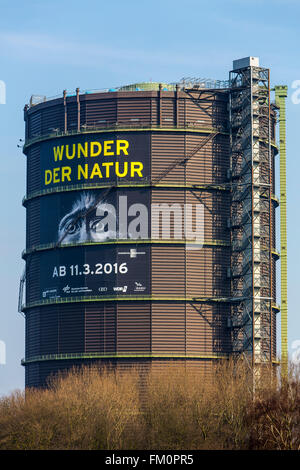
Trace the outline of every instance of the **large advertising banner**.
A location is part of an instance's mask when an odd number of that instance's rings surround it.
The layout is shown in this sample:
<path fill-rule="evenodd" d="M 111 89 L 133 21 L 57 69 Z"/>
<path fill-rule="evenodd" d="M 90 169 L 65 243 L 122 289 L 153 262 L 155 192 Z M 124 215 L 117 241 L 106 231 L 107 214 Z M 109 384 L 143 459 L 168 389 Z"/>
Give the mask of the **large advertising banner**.
<path fill-rule="evenodd" d="M 188 241 L 187 249 L 201 249 L 204 236 L 203 204 L 182 204 L 171 201 L 152 204 L 150 188 L 142 183 L 150 176 L 150 136 L 142 132 L 131 134 L 93 134 L 55 139 L 41 143 L 41 175 L 42 189 L 50 189 L 49 194 L 38 196 L 38 204 L 32 198 L 32 207 L 28 206 L 29 241 L 28 251 L 41 248 L 28 256 L 39 257 L 36 271 L 32 270 L 35 281 L 29 284 L 30 298 L 38 300 L 90 296 L 139 295 L 146 296 L 150 294 L 151 247 L 145 242 L 154 239 Z M 89 188 L 100 183 L 107 186 L 101 189 Z M 123 182 L 125 187 L 114 188 L 114 183 Z M 141 186 L 131 184 L 140 181 Z M 30 271 L 30 261 L 26 269 Z"/>
<path fill-rule="evenodd" d="M 141 244 L 134 248 L 130 245 L 118 245 L 78 247 L 47 251 L 40 253 L 40 300 L 84 296 L 97 296 L 150 295 L 150 248 Z"/>
<path fill-rule="evenodd" d="M 83 184 L 88 183 L 95 184 L 120 181 L 137 182 L 149 177 L 150 171 L 150 136 L 146 134 L 102 134 L 98 133 L 49 140 L 41 143 L 41 190 L 63 186 Z"/>
<path fill-rule="evenodd" d="M 50 249 L 40 251 L 32 256 L 39 256 L 40 273 L 36 273 L 39 277 L 40 292 L 35 291 L 34 297 L 38 296 L 37 300 L 57 299 L 66 297 L 132 295 L 150 295 L 150 248 L 141 241 L 149 238 L 150 215 L 148 209 L 150 205 L 150 193 L 144 187 L 114 191 L 107 195 L 105 189 L 77 191 L 51 194 L 40 199 L 40 245 L 51 244 Z M 138 239 L 141 243 L 134 243 Z"/>
<path fill-rule="evenodd" d="M 143 133 L 113 133 L 96 133 L 52 139 L 41 143 L 41 157 L 40 162 L 42 190 L 55 190 L 52 194 L 40 198 L 37 224 L 39 225 L 39 245 L 51 245 L 48 249 L 40 251 L 32 256 L 39 256 L 39 283 L 31 283 L 35 292 L 30 296 L 41 300 L 86 296 L 149 295 L 150 249 L 146 245 L 134 243 L 134 240 L 149 239 L 150 195 L 146 188 L 108 189 L 116 183 L 143 183 L 150 176 L 150 136 Z M 79 189 L 83 185 L 107 185 L 102 189 Z M 35 288 L 39 284 L 39 293 Z M 127 243 L 132 238 L 133 244 Z M 56 193 L 55 188 L 61 189 Z M 72 186 L 72 191 L 67 190 Z"/>

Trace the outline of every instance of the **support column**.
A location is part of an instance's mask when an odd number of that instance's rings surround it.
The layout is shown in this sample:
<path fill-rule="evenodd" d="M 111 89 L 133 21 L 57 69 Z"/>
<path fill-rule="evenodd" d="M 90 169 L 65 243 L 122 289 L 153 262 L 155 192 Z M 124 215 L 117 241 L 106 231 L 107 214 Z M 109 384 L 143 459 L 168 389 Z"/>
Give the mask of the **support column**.
<path fill-rule="evenodd" d="M 288 326 L 287 322 L 288 318 L 287 301 L 287 224 L 286 197 L 286 108 L 287 86 L 281 85 L 283 86 L 275 86 L 275 98 L 276 104 L 279 108 L 279 123 L 280 149 L 280 229 L 281 251 L 281 373 L 282 379 L 286 379 L 288 374 Z"/>

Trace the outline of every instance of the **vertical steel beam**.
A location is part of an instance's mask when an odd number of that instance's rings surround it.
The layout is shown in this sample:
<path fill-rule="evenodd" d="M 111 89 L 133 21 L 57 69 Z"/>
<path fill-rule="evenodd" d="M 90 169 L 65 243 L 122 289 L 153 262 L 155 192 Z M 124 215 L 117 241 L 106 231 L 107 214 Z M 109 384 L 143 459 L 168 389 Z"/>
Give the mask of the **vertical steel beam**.
<path fill-rule="evenodd" d="M 80 98 L 79 94 L 80 90 L 79 88 L 76 88 L 76 93 L 77 109 L 77 129 L 79 133 L 80 131 L 81 118 L 80 111 Z"/>
<path fill-rule="evenodd" d="M 158 123 L 160 127 L 162 124 L 162 84 L 159 84 L 158 101 Z"/>
<path fill-rule="evenodd" d="M 176 84 L 175 97 L 175 126 L 178 127 L 179 123 L 179 86 L 180 85 Z"/>
<path fill-rule="evenodd" d="M 286 197 L 286 108 L 287 86 L 281 85 L 283 86 L 275 86 L 275 100 L 276 104 L 279 108 L 279 123 L 280 149 L 280 228 L 281 250 L 281 375 L 283 379 L 287 379 L 288 369 L 288 326 L 287 322 L 288 318 L 287 301 L 287 224 Z"/>
<path fill-rule="evenodd" d="M 65 89 L 63 92 L 63 96 L 64 112 L 64 133 L 68 132 L 67 131 L 67 105 L 66 100 L 67 96 L 67 92 Z"/>

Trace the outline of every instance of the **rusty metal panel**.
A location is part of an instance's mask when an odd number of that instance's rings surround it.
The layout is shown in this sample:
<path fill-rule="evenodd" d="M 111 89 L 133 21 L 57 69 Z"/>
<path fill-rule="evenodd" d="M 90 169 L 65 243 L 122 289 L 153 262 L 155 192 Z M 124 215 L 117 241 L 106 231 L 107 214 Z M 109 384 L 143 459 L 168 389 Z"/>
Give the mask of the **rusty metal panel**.
<path fill-rule="evenodd" d="M 117 352 L 149 352 L 150 350 L 151 336 L 150 303 L 142 302 L 129 303 L 123 302 L 117 304 Z"/>
<path fill-rule="evenodd" d="M 40 313 L 40 350 L 38 355 L 55 354 L 59 353 L 59 343 L 60 339 L 59 326 L 59 306 L 53 307 L 47 307 L 39 309 Z"/>
<path fill-rule="evenodd" d="M 79 351 L 84 351 L 84 321 L 85 313 L 84 308 L 77 305 L 67 305 L 62 308 L 60 306 L 59 313 L 59 319 L 58 323 L 59 335 L 59 353 L 73 353 Z"/>
<path fill-rule="evenodd" d="M 161 116 L 162 120 L 161 124 L 166 127 L 170 126 L 173 127 L 175 123 L 175 115 L 176 107 L 174 95 L 172 98 L 165 98 L 163 94 L 161 105 L 162 103 L 162 114 Z"/>
<path fill-rule="evenodd" d="M 186 307 L 186 303 L 158 303 L 154 302 L 152 305 L 152 352 L 155 353 L 163 352 L 168 353 L 185 353 L 185 346 L 186 338 L 185 340 Z"/>
<path fill-rule="evenodd" d="M 126 99 L 119 99 L 117 102 L 117 119 L 119 123 L 126 122 L 133 124 L 136 123 L 141 122 L 145 124 L 151 122 L 151 112 L 150 99 L 134 98 L 130 98 Z"/>
<path fill-rule="evenodd" d="M 186 123 L 186 100 L 187 99 L 183 98 L 183 93 L 178 92 L 177 109 L 177 117 L 178 121 L 177 122 L 177 126 L 180 128 L 185 127 Z"/>
<path fill-rule="evenodd" d="M 64 127 L 64 109 L 62 103 L 61 105 L 51 106 L 44 109 L 42 115 L 42 134 L 46 134 L 50 133 L 54 131 L 54 129 L 59 129 L 57 130 L 62 131 Z"/>
<path fill-rule="evenodd" d="M 40 341 L 41 337 L 40 324 L 40 308 L 35 308 L 26 314 L 25 321 L 25 351 L 26 357 L 31 357 L 40 355 Z"/>
<path fill-rule="evenodd" d="M 164 189 L 157 187 L 152 189 L 151 198 L 151 203 L 156 204 L 173 204 L 171 203 L 178 204 L 184 204 L 185 200 L 185 189 L 177 190 L 173 188 Z"/>
<path fill-rule="evenodd" d="M 162 175 L 176 159 L 184 158 L 185 154 L 185 143 L 184 134 L 170 133 L 165 133 L 161 132 L 159 133 L 153 133 L 151 137 L 152 167 L 151 176 L 153 180 L 160 179 Z M 179 165 L 173 169 L 164 177 L 159 181 L 162 183 L 179 183 L 180 181 L 184 182 L 184 167 Z"/>
<path fill-rule="evenodd" d="M 152 125 L 156 126 L 158 123 L 158 98 L 156 97 L 150 99 L 150 121 Z"/>
<path fill-rule="evenodd" d="M 30 114 L 28 119 L 29 135 L 29 139 L 34 138 L 42 135 L 42 114 L 39 110 L 37 112 Z"/>
<path fill-rule="evenodd" d="M 175 297 L 181 297 L 185 296 L 185 245 L 163 246 L 159 246 L 153 245 L 151 251 L 151 258 L 152 262 L 151 266 L 152 272 L 152 295 L 158 296 Z"/>
<path fill-rule="evenodd" d="M 116 341 L 117 315 L 117 311 L 116 304 L 108 302 L 104 306 L 105 317 L 104 340 L 105 352 L 109 353 L 110 352 L 116 352 Z"/>
<path fill-rule="evenodd" d="M 225 297 L 230 295 L 230 285 L 229 278 L 227 278 L 227 269 L 230 265 L 230 254 L 228 249 L 224 248 L 223 249 L 215 247 L 203 247 L 202 249 L 196 250 L 186 250 L 186 260 L 187 286 L 186 284 L 187 295 L 193 297 L 216 297 L 223 296 Z"/>
<path fill-rule="evenodd" d="M 228 228 L 228 219 L 230 215 L 230 194 L 226 192 L 221 192 L 191 189 L 192 190 L 186 190 L 185 195 L 185 203 L 193 205 L 192 216 L 192 226 L 195 227 L 196 223 L 196 205 L 203 205 L 204 221 L 204 240 L 209 241 L 213 241 L 218 240 L 226 243 L 230 243 L 230 232 Z"/>
<path fill-rule="evenodd" d="M 86 102 L 84 107 L 85 111 L 86 123 L 88 125 L 94 125 L 96 126 L 105 125 L 105 123 L 113 123 L 117 121 L 117 101 L 114 99 L 104 99 L 100 100 L 94 99 Z"/>
<path fill-rule="evenodd" d="M 35 302 L 39 295 L 40 289 L 40 259 L 39 254 L 31 257 L 29 261 L 26 264 L 26 302 L 28 303 Z"/>
<path fill-rule="evenodd" d="M 29 202 L 27 206 L 26 217 L 26 248 L 28 249 L 39 244 L 40 242 L 40 197 Z"/>
<path fill-rule="evenodd" d="M 85 352 L 111 353 L 116 351 L 116 304 L 104 303 L 94 303 L 85 307 Z"/>
<path fill-rule="evenodd" d="M 34 387 L 41 386 L 42 381 L 41 380 L 39 372 L 40 368 L 40 364 L 38 363 L 31 363 L 26 366 L 25 371 L 25 379 L 26 387 Z M 47 375 L 47 377 L 51 374 L 51 370 Z"/>
<path fill-rule="evenodd" d="M 212 127 L 213 124 L 212 119 L 212 111 L 213 101 L 209 98 L 204 98 L 200 101 L 196 99 L 186 98 L 185 108 L 185 112 L 186 122 L 190 124 L 198 125 L 200 127 Z"/>
<path fill-rule="evenodd" d="M 85 352 L 104 352 L 104 323 L 105 325 L 104 316 L 104 309 L 102 304 L 93 308 L 86 309 L 85 320 Z"/>
<path fill-rule="evenodd" d="M 210 305 L 202 304 L 187 304 L 187 317 L 186 321 L 187 335 L 187 353 L 190 354 L 200 354 L 198 355 L 212 354 L 213 345 L 212 340 L 212 308 Z"/>
<path fill-rule="evenodd" d="M 227 277 L 227 269 L 230 265 L 229 249 L 224 248 L 223 250 L 216 247 L 206 247 L 206 246 L 198 250 L 186 250 L 186 270 L 187 280 L 186 282 L 187 296 L 196 297 L 211 297 L 226 296 L 230 295 L 230 283 Z"/>
<path fill-rule="evenodd" d="M 187 305 L 187 353 L 192 354 L 219 356 L 223 354 L 230 353 L 231 348 L 230 333 L 227 325 L 227 321 L 229 314 L 229 307 L 210 304 L 192 302 Z"/>
<path fill-rule="evenodd" d="M 39 190 L 41 186 L 40 175 L 40 147 L 38 144 L 33 146 L 28 150 L 27 159 L 27 194 Z"/>
<path fill-rule="evenodd" d="M 227 180 L 227 171 L 230 165 L 229 152 L 229 139 L 227 136 L 217 135 L 213 140 L 208 142 L 202 147 L 187 161 L 186 168 L 186 179 L 187 183 L 198 184 L 215 184 L 222 183 Z M 199 144 L 207 138 L 207 134 L 186 134 L 186 157 L 193 153 Z"/>
<path fill-rule="evenodd" d="M 73 101 L 72 102 L 68 102 L 67 100 L 67 127 L 68 131 L 76 131 L 78 126 L 77 118 L 78 116 L 78 108 L 77 103 Z"/>

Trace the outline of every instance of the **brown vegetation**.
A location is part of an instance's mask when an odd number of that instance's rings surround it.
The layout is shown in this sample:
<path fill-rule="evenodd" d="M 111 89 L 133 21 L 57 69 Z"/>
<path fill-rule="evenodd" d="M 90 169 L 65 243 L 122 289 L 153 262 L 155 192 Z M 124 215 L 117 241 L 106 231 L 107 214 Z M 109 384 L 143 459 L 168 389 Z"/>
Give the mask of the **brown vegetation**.
<path fill-rule="evenodd" d="M 92 368 L 75 369 L 50 381 L 48 390 L 30 390 L 25 393 L 17 392 L 0 400 L 0 449 L 104 449 L 108 450 L 141 449 L 300 449 L 300 380 L 294 377 L 281 388 L 267 373 L 253 396 L 253 388 L 249 371 L 242 363 L 237 367 L 229 362 L 217 366 L 213 374 L 205 379 L 194 370 L 185 367 L 181 364 L 173 363 L 163 369 L 153 371 L 141 377 L 140 370 L 116 371 L 105 370 L 101 374 Z"/>

